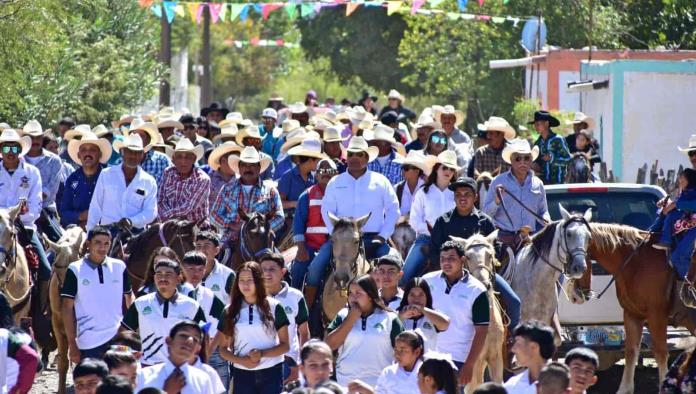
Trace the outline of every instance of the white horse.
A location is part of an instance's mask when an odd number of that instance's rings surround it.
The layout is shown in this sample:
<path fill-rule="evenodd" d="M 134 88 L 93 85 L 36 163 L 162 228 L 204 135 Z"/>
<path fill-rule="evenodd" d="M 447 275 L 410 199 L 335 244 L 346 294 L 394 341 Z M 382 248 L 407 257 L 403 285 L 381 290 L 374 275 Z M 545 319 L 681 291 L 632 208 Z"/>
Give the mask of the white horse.
<path fill-rule="evenodd" d="M 20 245 L 17 238 L 17 233 L 18 229 L 14 226 L 14 222 L 20 214 L 21 206 L 18 205 L 9 209 L 0 209 L 0 288 L 5 294 L 13 311 L 16 323 L 19 323 L 20 318 L 29 316 L 31 305 L 31 289 L 30 274 L 24 250 Z"/>

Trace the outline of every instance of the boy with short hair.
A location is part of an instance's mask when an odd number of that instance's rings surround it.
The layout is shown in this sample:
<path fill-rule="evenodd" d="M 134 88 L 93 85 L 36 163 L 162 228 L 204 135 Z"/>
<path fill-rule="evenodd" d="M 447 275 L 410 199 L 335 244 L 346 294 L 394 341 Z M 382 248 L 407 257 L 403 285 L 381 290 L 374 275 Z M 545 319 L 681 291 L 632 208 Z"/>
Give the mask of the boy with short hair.
<path fill-rule="evenodd" d="M 588 389 L 596 383 L 598 378 L 596 372 L 599 365 L 599 359 L 597 354 L 592 349 L 581 347 L 570 350 L 565 357 L 565 364 L 570 368 L 570 388 L 572 394 L 582 394 L 586 393 Z"/>
<path fill-rule="evenodd" d="M 403 273 L 402 269 L 404 262 L 400 255 L 387 254 L 377 260 L 375 269 L 380 278 L 380 296 L 386 305 L 395 311 L 399 306 L 403 297 L 403 290 L 398 285 Z"/>
<path fill-rule="evenodd" d="M 566 365 L 558 362 L 551 362 L 542 369 L 539 375 L 539 380 L 536 388 L 537 390 L 537 394 L 569 394 L 570 390 L 569 386 L 570 380 L 569 370 Z"/>
<path fill-rule="evenodd" d="M 230 305 L 230 294 L 236 275 L 233 270 L 219 263 L 216 258 L 220 251 L 220 240 L 217 234 L 211 231 L 202 231 L 196 235 L 195 250 L 203 253 L 206 257 L 206 261 L 205 274 L 201 283 L 203 286 L 208 288 L 226 305 Z"/>
<path fill-rule="evenodd" d="M 73 378 L 75 394 L 95 394 L 98 386 L 99 386 L 103 378 L 108 375 L 108 367 L 102 360 L 91 358 L 84 358 L 73 368 Z"/>
<path fill-rule="evenodd" d="M 131 351 L 119 350 L 108 350 L 102 360 L 107 364 L 109 370 L 109 374 L 121 376 L 127 379 L 131 383 L 131 388 L 135 388 L 135 383 L 138 367 L 137 360 Z"/>
<path fill-rule="evenodd" d="M 514 343 L 512 347 L 512 351 L 516 357 L 518 365 L 528 368 L 525 371 L 510 378 L 504 385 L 509 393 L 532 394 L 536 394 L 536 383 L 539 377 L 541 371 L 555 352 L 554 336 L 554 332 L 552 328 L 538 321 L 531 321 L 523 323 L 515 328 L 513 333 Z"/>

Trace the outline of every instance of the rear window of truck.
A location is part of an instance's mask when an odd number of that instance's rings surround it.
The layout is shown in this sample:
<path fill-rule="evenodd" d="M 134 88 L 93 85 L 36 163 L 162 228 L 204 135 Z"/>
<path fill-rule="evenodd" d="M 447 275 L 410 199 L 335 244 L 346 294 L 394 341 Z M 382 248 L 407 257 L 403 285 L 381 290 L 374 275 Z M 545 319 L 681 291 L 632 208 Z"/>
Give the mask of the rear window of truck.
<path fill-rule="evenodd" d="M 647 192 L 625 191 L 608 191 L 602 192 L 546 193 L 550 216 L 554 221 L 561 218 L 558 203 L 562 204 L 569 212 L 585 212 L 588 208 L 592 208 L 592 222 L 609 223 L 618 223 L 628 225 L 645 230 L 652 224 L 657 215 L 655 204 L 659 198 L 654 194 Z"/>

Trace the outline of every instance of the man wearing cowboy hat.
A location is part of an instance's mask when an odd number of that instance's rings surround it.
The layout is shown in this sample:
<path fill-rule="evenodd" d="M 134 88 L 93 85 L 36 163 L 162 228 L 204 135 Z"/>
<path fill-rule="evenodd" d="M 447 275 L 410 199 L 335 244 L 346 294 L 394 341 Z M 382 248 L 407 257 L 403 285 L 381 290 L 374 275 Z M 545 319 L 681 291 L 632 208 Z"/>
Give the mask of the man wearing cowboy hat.
<path fill-rule="evenodd" d="M 510 169 L 510 165 L 503 160 L 502 155 L 503 148 L 505 147 L 506 141 L 513 139 L 516 134 L 515 130 L 504 118 L 492 116 L 478 129 L 485 132 L 487 144 L 478 148 L 475 153 L 473 158 L 474 174 L 477 178 L 483 172 L 493 173 L 497 170 L 502 173 Z"/>
<path fill-rule="evenodd" d="M 280 95 L 276 93 L 272 93 L 268 99 L 267 102 L 266 107 L 272 108 L 278 111 L 284 108 L 286 108 L 286 106 L 283 102 L 284 98 L 280 96 Z"/>
<path fill-rule="evenodd" d="M 208 107 L 202 108 L 200 113 L 206 120 L 218 123 L 224 119 L 229 112 L 229 109 L 227 108 L 221 103 L 217 101 L 213 101 Z"/>
<path fill-rule="evenodd" d="M 494 178 L 490 186 L 492 192 L 487 195 L 482 210 L 492 218 L 499 231 L 498 237 L 504 244 L 513 245 L 517 242 L 518 233 L 527 226 L 533 232 L 542 228 L 543 224 L 508 194 L 514 196 L 541 217 L 550 222 L 550 216 L 548 211 L 544 186 L 543 182 L 535 176 L 530 167 L 539 154 L 538 146 L 531 148 L 528 141 L 523 139 L 512 139 L 504 149 L 502 155 L 504 161 L 511 165 L 511 169 Z"/>
<path fill-rule="evenodd" d="M 465 116 L 463 112 L 455 109 L 453 105 L 446 105 L 444 106 L 433 106 L 433 111 L 434 119 L 442 125 L 442 129 L 445 130 L 446 136 L 456 144 L 466 144 L 471 145 L 471 138 L 463 131 L 457 127 L 464 122 Z"/>
<path fill-rule="evenodd" d="M 287 154 L 288 150 L 300 144 L 306 138 L 312 138 L 319 139 L 321 138 L 317 132 L 313 131 L 309 132 L 304 128 L 300 126 L 298 121 L 293 119 L 286 119 L 283 123 L 283 129 L 285 130 L 287 125 L 288 133 L 280 137 L 278 144 L 280 145 L 278 158 L 278 162 L 275 169 L 273 179 L 277 181 L 284 174 L 296 166 L 297 158 Z"/>
<path fill-rule="evenodd" d="M 161 135 L 164 141 L 166 141 L 171 137 L 176 134 L 177 130 L 183 131 L 183 125 L 179 118 L 180 118 L 179 114 L 173 112 L 173 108 L 172 110 L 166 112 L 164 108 L 161 112 L 154 116 L 153 121 Z"/>
<path fill-rule="evenodd" d="M 62 147 L 64 142 L 64 147 L 60 153 L 59 156 L 63 161 L 68 163 L 73 166 L 75 166 L 75 164 L 70 157 L 67 151 L 67 146 L 70 140 L 75 139 L 79 139 L 83 134 L 92 130 L 91 126 L 88 124 L 81 124 L 75 126 L 69 130 L 67 130 L 62 138 L 61 143 Z"/>
<path fill-rule="evenodd" d="M 161 182 L 158 186 L 158 192 L 157 201 L 159 218 L 162 222 L 172 219 L 188 220 L 194 222 L 201 222 L 207 218 L 209 211 L 210 178 L 204 171 L 196 167 L 195 163 L 201 160 L 204 154 L 202 145 L 195 146 L 188 138 L 182 138 L 175 147 L 172 160 L 174 165 L 164 170 Z"/>
<path fill-rule="evenodd" d="M 693 169 L 696 169 L 696 134 L 692 134 L 689 140 L 688 146 L 686 148 L 678 147 L 679 151 L 687 155 L 691 164 Z"/>
<path fill-rule="evenodd" d="M 265 108 L 261 115 L 262 123 L 259 127 L 259 132 L 263 139 L 263 152 L 269 155 L 274 161 L 278 157 L 280 145 L 277 144 L 281 136 L 281 129 L 277 129 L 276 126 L 278 115 L 276 110 L 272 108 Z"/>
<path fill-rule="evenodd" d="M 135 118 L 132 122 L 128 135 L 138 135 L 143 143 L 144 154 L 140 167 L 154 178 L 159 185 L 164 170 L 172 165 L 171 160 L 164 154 L 151 149 L 152 145 L 158 142 L 160 135 L 154 123 L 146 122 L 141 118 Z"/>
<path fill-rule="evenodd" d="M 213 143 L 208 139 L 199 135 L 197 132 L 197 127 L 191 114 L 185 114 L 180 117 L 179 121 L 182 127 L 181 127 L 183 136 L 189 140 L 194 146 L 201 146 L 204 153 L 210 151 L 214 148 Z M 198 163 L 201 164 L 205 164 L 202 156 Z M 165 142 L 169 139 L 163 136 Z"/>
<path fill-rule="evenodd" d="M 248 214 L 255 212 L 265 215 L 270 215 L 270 225 L 273 232 L 279 230 L 284 223 L 285 217 L 279 193 L 273 185 L 262 181 L 259 175 L 271 165 L 271 158 L 262 155 L 252 146 L 246 146 L 238 156 L 230 156 L 228 160 L 231 168 L 239 177 L 238 181 L 223 186 L 214 205 L 211 207 L 210 218 L 211 223 L 221 229 L 223 234 L 223 241 L 232 241 L 238 238 L 242 220 L 239 214 L 239 209 Z"/>
<path fill-rule="evenodd" d="M 316 170 L 318 161 L 326 157 L 322 152 L 322 144 L 320 140 L 315 138 L 306 138 L 298 145 L 288 150 L 288 156 L 296 158 L 298 164 L 283 175 L 278 182 L 278 190 L 280 194 L 284 210 L 287 216 L 291 217 L 294 212 L 299 196 L 307 189 L 316 183 L 312 172 Z"/>
<path fill-rule="evenodd" d="M 534 115 L 534 120 L 528 123 L 534 125 L 535 130 L 539 133 L 539 137 L 533 144 L 539 148 L 539 157 L 535 160 L 535 164 L 539 169 L 541 173 L 541 178 L 545 184 L 560 184 L 564 183 L 567 170 L 567 166 L 570 159 L 570 152 L 564 138 L 551 131 L 551 127 L 556 127 L 560 125 L 559 120 L 546 111 L 536 111 Z"/>
<path fill-rule="evenodd" d="M 57 126 L 58 134 L 59 139 L 60 137 L 59 150 L 59 155 L 64 152 L 67 148 L 68 141 L 65 140 L 65 133 L 69 130 L 75 127 L 76 123 L 74 119 L 69 116 L 65 116 L 59 121 Z"/>
<path fill-rule="evenodd" d="M 329 214 L 338 217 L 351 217 L 355 219 L 370 213 L 369 219 L 362 228 L 363 234 L 362 240 L 368 260 L 377 258 L 389 253 L 389 247 L 386 241 L 392 234 L 399 216 L 399 208 L 397 196 L 389 180 L 381 174 L 368 170 L 368 163 L 376 159 L 379 151 L 377 147 L 369 145 L 365 138 L 358 136 L 352 138 L 347 150 L 347 171 L 333 178 L 329 183 L 322 201 L 321 212 L 330 234 L 333 229 Z M 323 278 L 330 260 L 332 245 L 328 240 L 321 248 L 310 265 L 305 293 L 307 301 L 313 300 L 316 295 L 316 290 Z"/>
<path fill-rule="evenodd" d="M 430 133 L 436 129 L 442 129 L 442 125 L 434 120 L 429 114 L 423 114 L 418 118 L 418 122 L 412 125 L 413 130 L 415 130 L 415 138 L 404 147 L 407 153 L 413 150 L 422 150 L 426 147 Z"/>
<path fill-rule="evenodd" d="M 85 228 L 87 222 L 89 207 L 96 184 L 102 169 L 111 155 L 112 146 L 106 139 L 97 137 L 94 133 L 88 132 L 80 140 L 74 139 L 69 142 L 68 151 L 74 162 L 80 166 L 67 178 L 59 210 L 61 218 L 61 224 L 65 227 L 75 224 Z"/>
<path fill-rule="evenodd" d="M 262 158 L 267 159 L 270 164 L 260 174 L 261 180 L 274 179 L 275 167 L 273 160 L 269 155 L 261 151 L 262 149 L 262 143 L 263 139 L 257 126 L 251 125 L 252 126 L 245 127 L 238 131 L 235 137 L 235 140 L 238 145 L 242 147 L 253 147 L 259 154 Z"/>
<path fill-rule="evenodd" d="M 209 176 L 211 181 L 210 185 L 209 204 L 211 208 L 215 202 L 222 187 L 237 180 L 234 172 L 229 165 L 228 159 L 232 155 L 237 155 L 241 152 L 242 148 L 233 141 L 227 141 L 216 147 L 211 153 L 208 158 L 208 164 L 210 168 Z"/>
<path fill-rule="evenodd" d="M 61 177 L 57 175 L 62 172 L 62 163 L 59 157 L 43 148 L 44 132 L 39 122 L 35 120 L 31 120 L 23 127 L 22 134 L 31 138 L 31 147 L 23 159 L 35 167 L 39 170 L 41 177 L 43 206 L 40 218 L 37 221 L 38 231 L 47 235 L 51 241 L 57 242 L 62 234 L 62 230 L 59 225 L 56 202 L 56 196 L 61 185 Z"/>
<path fill-rule="evenodd" d="M 572 125 L 573 129 L 573 133 L 565 137 L 566 143 L 569 149 L 570 153 L 574 153 L 578 150 L 575 141 L 578 134 L 583 130 L 591 131 L 595 128 L 596 124 L 593 118 L 590 117 L 581 112 L 575 112 L 573 120 L 567 120 L 565 125 Z M 599 152 L 599 145 L 596 140 L 592 139 L 591 143 L 595 151 Z"/>
<path fill-rule="evenodd" d="M 327 127 L 322 137 L 324 153 L 331 159 L 333 160 L 337 167 L 338 173 L 343 173 L 346 169 L 345 154 L 343 144 L 344 139 L 341 135 L 343 128 L 339 125 Z"/>
<path fill-rule="evenodd" d="M 145 154 L 145 148 L 139 133 L 130 133 L 123 141 L 116 140 L 113 145 L 114 149 L 120 151 L 123 161 L 121 165 L 107 168 L 102 171 L 97 181 L 89 209 L 86 230 L 88 231 L 98 225 L 111 226 L 112 235 L 117 232 L 117 228 L 113 225 L 117 223 L 119 228 L 132 227 L 131 233 L 139 233 L 148 224 L 154 221 L 157 216 L 157 184 L 154 178 L 139 166 Z"/>
<path fill-rule="evenodd" d="M 389 127 L 382 124 L 377 124 L 373 129 L 364 131 L 364 136 L 370 145 L 378 148 L 378 157 L 373 161 L 368 164 L 368 170 L 382 174 L 394 185 L 402 180 L 401 167 L 401 161 L 406 154 L 403 145 L 394 139 L 394 131 Z"/>
<path fill-rule="evenodd" d="M 395 89 L 391 89 L 388 94 L 388 105 L 382 108 L 379 114 L 378 118 L 381 118 L 382 115 L 388 111 L 393 110 L 398 114 L 403 116 L 406 120 L 412 121 L 416 120 L 416 114 L 410 109 L 403 106 L 405 102 L 405 97 L 396 90 Z"/>
<path fill-rule="evenodd" d="M 357 105 L 362 106 L 368 112 L 375 116 L 377 115 L 377 111 L 375 107 L 375 103 L 376 103 L 379 97 L 372 95 L 367 91 L 363 91 L 361 97 L 357 102 Z"/>

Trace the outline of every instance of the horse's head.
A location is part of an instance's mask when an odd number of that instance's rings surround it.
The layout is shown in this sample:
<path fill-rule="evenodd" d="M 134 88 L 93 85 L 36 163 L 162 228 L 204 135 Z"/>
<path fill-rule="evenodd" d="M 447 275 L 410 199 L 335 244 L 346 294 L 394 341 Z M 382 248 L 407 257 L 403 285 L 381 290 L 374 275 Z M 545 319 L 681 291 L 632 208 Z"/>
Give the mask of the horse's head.
<path fill-rule="evenodd" d="M 44 243 L 48 246 L 48 250 L 54 251 L 55 255 L 53 266 L 54 271 L 59 275 L 61 282 L 63 279 L 67 268 L 70 263 L 79 259 L 84 254 L 83 247 L 86 237 L 86 233 L 78 226 L 68 228 L 57 242 L 52 242 L 49 238 L 44 235 L 43 238 Z"/>
<path fill-rule="evenodd" d="M 591 176 L 591 168 L 590 163 L 587 157 L 584 153 L 580 152 L 576 152 L 571 155 L 571 159 L 568 168 L 567 182 L 572 183 L 586 183 L 590 182 Z"/>
<path fill-rule="evenodd" d="M 570 213 L 559 203 L 559 209 L 562 216 L 562 220 L 559 224 L 560 232 L 560 238 L 558 243 L 559 253 L 559 257 L 564 264 L 566 274 L 573 279 L 578 279 L 582 277 L 587 267 L 587 251 L 591 235 L 591 229 L 589 223 L 592 217 L 592 212 L 590 207 L 584 214 Z"/>
<path fill-rule="evenodd" d="M 334 272 L 334 278 L 337 284 L 340 289 L 346 289 L 350 281 L 354 278 L 357 273 L 357 261 L 363 253 L 361 243 L 361 229 L 368 220 L 371 214 L 360 217 L 354 220 L 350 218 L 338 218 L 329 212 L 329 217 L 333 225 L 333 231 L 331 235 L 333 259 L 335 265 Z"/>
<path fill-rule="evenodd" d="M 11 265 L 12 261 L 11 256 L 16 252 L 14 249 L 16 241 L 17 231 L 14 224 L 20 213 L 21 209 L 21 204 L 16 205 L 16 206 L 6 210 L 4 209 L 0 209 L 0 279 L 5 277 L 7 271 L 12 269 Z"/>
<path fill-rule="evenodd" d="M 395 229 L 391 237 L 392 241 L 404 260 L 405 260 L 409 250 L 413 244 L 416 238 L 416 233 L 412 226 L 409 223 L 409 215 L 405 215 L 400 217 L 396 224 Z"/>
<path fill-rule="evenodd" d="M 243 252 L 245 260 L 253 260 L 257 254 L 265 250 L 272 250 L 274 247 L 274 235 L 271 227 L 270 218 L 272 214 L 266 215 L 257 212 L 253 212 L 250 216 L 246 214 L 242 215 L 240 210 L 240 216 L 243 220 L 243 224 L 240 230 L 240 246 Z"/>
<path fill-rule="evenodd" d="M 480 281 L 487 287 L 491 286 L 495 274 L 495 270 L 500 264 L 495 256 L 494 243 L 497 237 L 497 230 L 486 237 L 477 233 L 466 239 L 451 237 L 453 240 L 461 242 L 464 245 L 467 268 L 472 275 Z"/>

